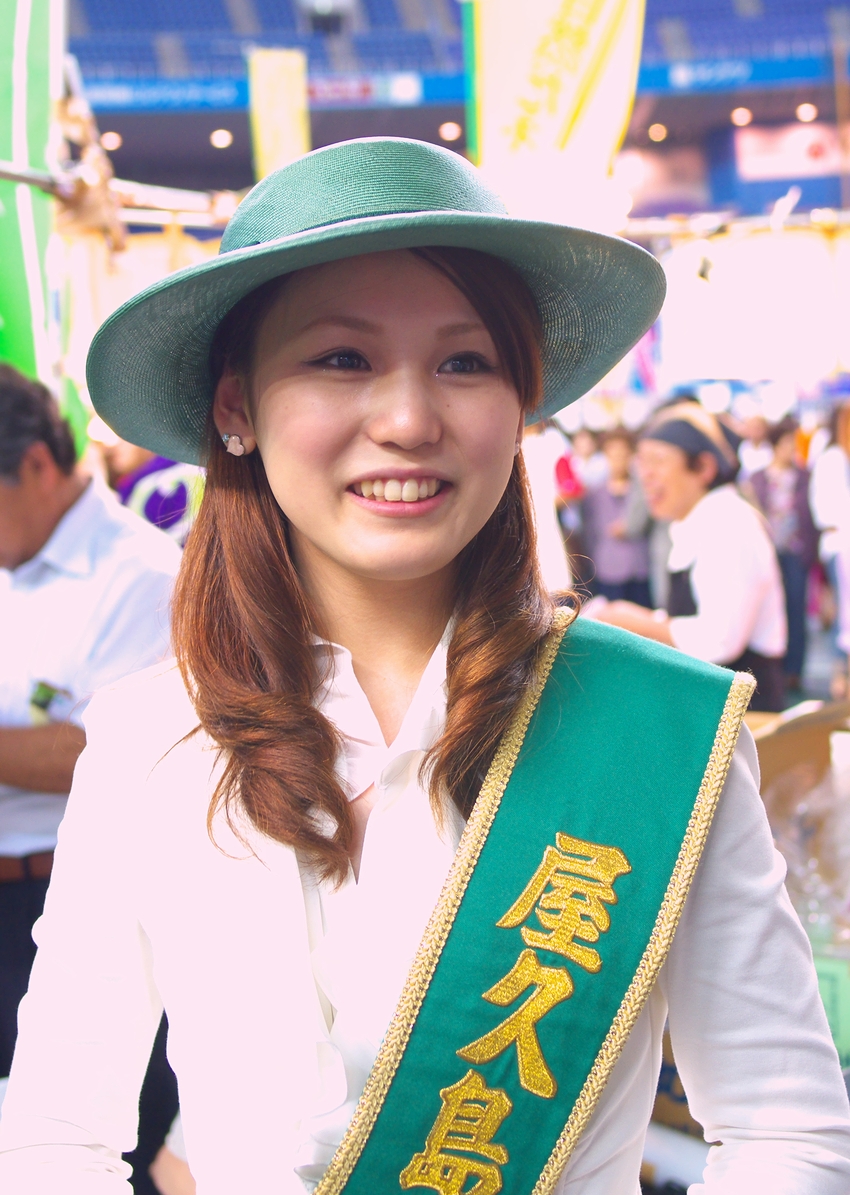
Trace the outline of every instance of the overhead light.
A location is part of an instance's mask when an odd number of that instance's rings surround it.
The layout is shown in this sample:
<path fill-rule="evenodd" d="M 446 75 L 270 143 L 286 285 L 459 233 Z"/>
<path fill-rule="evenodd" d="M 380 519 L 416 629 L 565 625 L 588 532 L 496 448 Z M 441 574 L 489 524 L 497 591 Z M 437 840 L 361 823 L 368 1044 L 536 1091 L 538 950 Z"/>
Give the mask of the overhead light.
<path fill-rule="evenodd" d="M 233 142 L 233 134 L 229 129 L 215 129 L 210 135 L 210 142 L 213 147 L 219 149 L 224 149 L 230 147 Z"/>
<path fill-rule="evenodd" d="M 462 136 L 463 130 L 460 124 L 454 121 L 448 121 L 443 123 L 439 126 L 438 133 L 441 139 L 448 142 L 456 141 Z"/>
<path fill-rule="evenodd" d="M 744 127 L 750 124 L 753 119 L 753 114 L 751 110 L 745 107 L 737 107 L 731 112 L 730 117 L 732 123 L 738 127 Z"/>
<path fill-rule="evenodd" d="M 106 150 L 111 152 L 120 149 L 123 143 L 123 139 L 120 133 L 116 131 L 107 131 L 100 135 L 100 144 Z"/>
<path fill-rule="evenodd" d="M 809 123 L 817 119 L 818 115 L 818 108 L 813 103 L 805 102 L 797 106 L 796 111 L 796 116 L 798 120 L 804 123 Z"/>
<path fill-rule="evenodd" d="M 663 123 L 654 123 L 649 126 L 648 133 L 649 138 L 655 142 L 660 142 L 666 139 L 668 135 L 668 129 Z"/>

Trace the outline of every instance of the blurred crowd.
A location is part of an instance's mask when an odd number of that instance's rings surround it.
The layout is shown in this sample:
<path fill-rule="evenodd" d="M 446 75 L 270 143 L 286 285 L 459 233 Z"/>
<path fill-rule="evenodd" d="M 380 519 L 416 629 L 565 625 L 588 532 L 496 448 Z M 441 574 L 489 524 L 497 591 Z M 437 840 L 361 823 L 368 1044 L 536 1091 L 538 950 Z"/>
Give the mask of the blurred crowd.
<path fill-rule="evenodd" d="M 571 585 L 585 598 L 584 613 L 656 637 L 710 662 L 754 668 L 747 652 L 781 661 L 781 671 L 762 708 L 781 709 L 809 695 L 842 699 L 848 695 L 848 652 L 850 648 L 850 404 L 835 407 L 829 424 L 806 430 L 790 415 L 772 424 L 759 415 L 742 422 L 706 411 L 694 397 L 685 393 L 656 409 L 644 427 L 634 430 L 618 427 L 600 432 L 583 427 L 569 435 L 552 419 L 525 438 L 524 452 L 534 494 L 542 569 L 553 590 Z M 829 655 L 828 695 L 807 681 L 806 657 L 816 642 L 821 671 Z M 641 608 L 670 633 L 656 635 L 632 608 Z M 699 477 L 699 459 L 708 459 L 710 476 Z M 698 576 L 701 601 L 693 595 Z"/>

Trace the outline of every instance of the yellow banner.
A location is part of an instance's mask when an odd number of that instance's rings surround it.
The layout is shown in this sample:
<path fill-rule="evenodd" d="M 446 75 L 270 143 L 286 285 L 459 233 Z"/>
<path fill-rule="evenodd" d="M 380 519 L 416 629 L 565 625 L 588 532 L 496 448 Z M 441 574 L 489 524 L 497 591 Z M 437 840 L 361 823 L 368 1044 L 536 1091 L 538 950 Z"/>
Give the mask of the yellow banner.
<path fill-rule="evenodd" d="M 257 181 L 310 150 L 310 133 L 307 91 L 307 60 L 303 50 L 255 49 L 248 54 L 250 114 L 255 172 Z"/>
<path fill-rule="evenodd" d="M 605 228 L 619 227 L 625 219 L 628 201 L 610 179 L 612 164 L 628 126 L 637 79 L 643 30 L 644 0 L 528 0 L 520 7 L 515 0 L 470 0 L 465 28 L 473 78 L 475 127 L 471 133 L 478 160 L 493 187 L 502 194 L 512 214 Z"/>

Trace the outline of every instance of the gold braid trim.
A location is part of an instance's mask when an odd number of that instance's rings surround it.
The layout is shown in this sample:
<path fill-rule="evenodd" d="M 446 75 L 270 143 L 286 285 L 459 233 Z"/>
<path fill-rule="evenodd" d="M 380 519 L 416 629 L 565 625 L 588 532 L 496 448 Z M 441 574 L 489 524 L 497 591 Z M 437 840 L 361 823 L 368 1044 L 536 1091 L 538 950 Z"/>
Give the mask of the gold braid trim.
<path fill-rule="evenodd" d="M 523 743 L 530 721 L 557 655 L 565 631 L 575 617 L 575 611 L 564 608 L 555 611 L 552 630 L 541 650 L 533 683 L 528 689 L 498 747 L 462 836 L 448 877 L 425 931 L 393 1017 L 349 1126 L 322 1179 L 315 1190 L 315 1195 L 340 1195 L 364 1149 L 394 1078 L 461 902 L 497 812 Z"/>
<path fill-rule="evenodd" d="M 703 850 L 737 742 L 741 725 L 755 686 L 755 679 L 749 673 L 736 673 L 725 704 L 707 766 L 681 848 L 646 950 L 563 1131 L 531 1195 L 553 1195 L 556 1185 L 590 1118 L 631 1031 L 650 993 L 671 946 L 687 895 Z"/>

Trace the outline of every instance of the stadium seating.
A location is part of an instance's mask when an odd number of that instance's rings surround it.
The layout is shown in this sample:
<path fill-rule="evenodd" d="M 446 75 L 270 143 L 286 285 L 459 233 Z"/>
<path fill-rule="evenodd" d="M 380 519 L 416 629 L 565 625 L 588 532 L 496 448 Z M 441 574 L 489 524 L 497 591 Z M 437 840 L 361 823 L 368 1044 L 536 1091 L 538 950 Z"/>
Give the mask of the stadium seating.
<path fill-rule="evenodd" d="M 311 71 L 328 71 L 339 58 L 328 54 L 329 38 L 309 30 L 296 0 L 246 0 L 243 6 L 222 0 L 74 0 L 77 29 L 86 28 L 85 36 L 72 37 L 71 49 L 78 57 L 86 78 L 137 78 L 181 75 L 212 77 L 244 74 L 244 48 L 246 44 L 299 46 L 307 52 Z M 682 58 L 796 57 L 828 53 L 830 0 L 648 0 L 643 56 L 646 63 L 661 63 Z M 367 71 L 417 70 L 426 73 L 456 73 L 462 70 L 459 0 L 360 0 L 358 21 L 346 44 L 346 61 L 352 68 Z M 240 7 L 250 15 L 250 36 L 244 28 L 234 28 L 233 11 Z"/>

